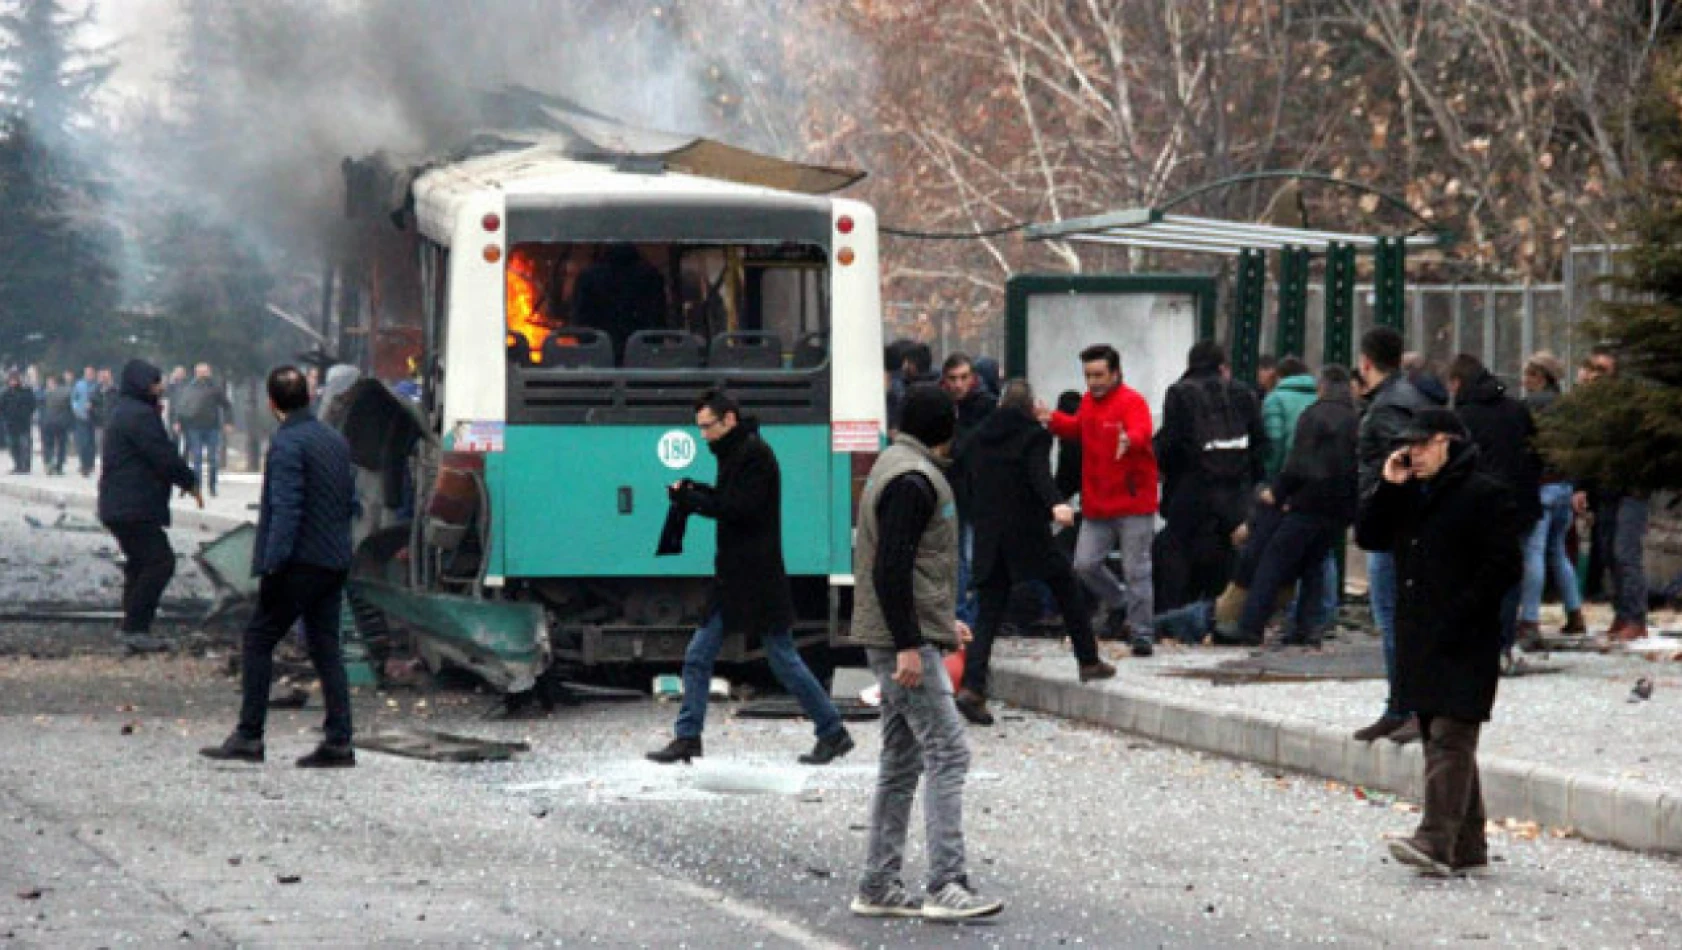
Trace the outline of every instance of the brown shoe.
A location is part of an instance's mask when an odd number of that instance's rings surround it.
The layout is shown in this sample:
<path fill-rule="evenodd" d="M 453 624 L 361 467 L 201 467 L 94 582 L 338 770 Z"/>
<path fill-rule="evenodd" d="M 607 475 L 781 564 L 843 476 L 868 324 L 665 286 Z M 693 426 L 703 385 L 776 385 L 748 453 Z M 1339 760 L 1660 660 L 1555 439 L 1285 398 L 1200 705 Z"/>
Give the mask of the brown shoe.
<path fill-rule="evenodd" d="M 1414 716 L 1410 716 L 1401 727 L 1389 734 L 1389 740 L 1399 745 L 1405 745 L 1412 742 L 1420 741 L 1423 737 L 1418 718 Z"/>
<path fill-rule="evenodd" d="M 1647 630 L 1644 624 L 1624 621 L 1617 621 L 1606 633 L 1606 639 L 1613 643 L 1625 643 L 1647 638 Z"/>
<path fill-rule="evenodd" d="M 1079 678 L 1080 682 L 1109 679 L 1114 677 L 1116 673 L 1116 667 L 1104 661 L 1100 660 L 1092 664 L 1081 665 L 1079 669 Z"/>
<path fill-rule="evenodd" d="M 967 688 L 960 688 L 954 698 L 955 705 L 962 716 L 972 724 L 983 726 L 990 726 L 994 724 L 995 720 L 991 713 L 987 710 L 985 697 Z"/>
<path fill-rule="evenodd" d="M 1559 633 L 1563 635 L 1583 635 L 1588 632 L 1582 609 L 1568 611 L 1566 623 Z"/>
<path fill-rule="evenodd" d="M 1372 742 L 1390 735 L 1411 721 L 1407 717 L 1393 716 L 1386 714 L 1368 726 L 1356 731 L 1352 737 L 1358 741 Z"/>
<path fill-rule="evenodd" d="M 1536 622 L 1522 621 L 1517 624 L 1515 639 L 1515 644 L 1518 649 L 1524 652 L 1539 652 L 1544 648 L 1539 626 Z"/>

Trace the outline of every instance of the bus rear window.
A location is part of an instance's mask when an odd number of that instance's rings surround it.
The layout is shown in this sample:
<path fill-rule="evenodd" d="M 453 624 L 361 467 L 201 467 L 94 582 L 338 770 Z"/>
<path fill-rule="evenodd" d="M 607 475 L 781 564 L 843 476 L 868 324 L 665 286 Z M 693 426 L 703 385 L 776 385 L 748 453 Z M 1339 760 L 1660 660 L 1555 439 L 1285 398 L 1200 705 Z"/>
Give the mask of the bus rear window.
<path fill-rule="evenodd" d="M 826 362 L 829 306 L 827 256 L 823 248 L 796 244 L 734 244 L 520 243 L 510 249 L 505 272 L 506 340 L 509 362 L 522 366 L 562 369 L 702 369 L 749 370 L 810 369 Z"/>

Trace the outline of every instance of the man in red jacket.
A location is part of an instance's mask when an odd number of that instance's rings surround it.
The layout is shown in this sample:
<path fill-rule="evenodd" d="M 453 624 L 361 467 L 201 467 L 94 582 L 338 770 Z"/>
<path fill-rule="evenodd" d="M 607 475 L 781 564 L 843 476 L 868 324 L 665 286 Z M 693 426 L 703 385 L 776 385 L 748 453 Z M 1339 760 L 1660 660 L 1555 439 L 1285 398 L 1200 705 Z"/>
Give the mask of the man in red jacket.
<path fill-rule="evenodd" d="M 1044 412 L 1041 416 L 1056 437 L 1079 440 L 1082 450 L 1081 505 L 1082 513 L 1073 570 L 1109 610 L 1108 626 L 1112 635 L 1128 629 L 1134 656 L 1149 656 L 1153 651 L 1153 603 L 1151 547 L 1158 504 L 1158 469 L 1152 444 L 1152 419 L 1143 396 L 1122 383 L 1119 353 L 1109 345 L 1094 345 L 1079 354 L 1088 388 L 1076 413 Z M 1105 567 L 1105 557 L 1120 545 L 1125 586 Z"/>

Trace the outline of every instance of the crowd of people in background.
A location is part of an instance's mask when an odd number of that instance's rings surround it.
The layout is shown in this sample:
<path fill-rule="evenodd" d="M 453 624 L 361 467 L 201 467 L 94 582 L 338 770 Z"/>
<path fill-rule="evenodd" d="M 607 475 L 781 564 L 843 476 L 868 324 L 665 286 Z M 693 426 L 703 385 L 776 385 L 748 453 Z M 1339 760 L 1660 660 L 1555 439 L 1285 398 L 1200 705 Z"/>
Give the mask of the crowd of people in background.
<path fill-rule="evenodd" d="M 988 723 L 987 668 L 996 636 L 1040 622 L 1068 633 L 1082 680 L 1115 675 L 1093 646 L 1099 638 L 1126 643 L 1135 656 L 1150 656 L 1161 642 L 1317 649 L 1336 632 L 1346 545 L 1367 499 L 1384 479 L 1384 467 L 1426 410 L 1448 411 L 1459 428 L 1441 437 L 1473 449 L 1464 462 L 1512 491 L 1522 551 L 1522 578 L 1506 586 L 1500 599 L 1500 662 L 1504 673 L 1523 668 L 1522 652 L 1543 646 L 1540 606 L 1549 584 L 1561 601 L 1566 623 L 1549 636 L 1589 635 L 1571 544 L 1589 550 L 1588 595 L 1610 599 L 1616 619 L 1596 642 L 1607 647 L 1646 636 L 1647 593 L 1642 553 L 1648 499 L 1575 484 L 1543 458 L 1536 445 L 1537 418 L 1549 411 L 1566 381 L 1563 361 L 1545 350 L 1526 359 L 1518 393 L 1469 353 L 1441 366 L 1405 349 L 1400 333 L 1380 326 L 1362 336 L 1355 366 L 1310 367 L 1298 355 L 1262 356 L 1254 383 L 1234 378 L 1223 347 L 1209 340 L 1192 346 L 1183 374 L 1155 408 L 1124 382 L 1122 354 L 1102 344 L 1070 356 L 1081 364 L 1087 391 L 1056 394 L 1054 411 L 1022 380 L 1002 381 L 997 361 L 954 352 L 938 362 L 927 343 L 902 339 L 885 348 L 884 379 L 890 431 L 897 431 L 903 405 L 919 385 L 943 388 L 957 409 L 950 468 L 959 535 L 957 614 L 975 633 L 956 698 L 959 711 L 973 723 Z M 1382 643 L 1391 695 L 1377 721 L 1356 733 L 1361 740 L 1419 740 L 1420 720 L 1396 688 L 1398 576 L 1395 551 L 1381 546 L 1365 553 L 1370 609 Z M 1589 386 L 1618 372 L 1614 352 L 1597 346 L 1579 367 L 1575 383 Z M 1577 519 L 1592 514 L 1592 532 Z"/>
<path fill-rule="evenodd" d="M 103 434 L 121 392 L 112 369 L 87 365 L 81 370 L 47 371 L 35 365 L 7 370 L 5 388 L 0 394 L 0 436 L 8 449 L 14 475 L 32 474 L 38 453 L 43 474 L 63 477 L 73 453 L 79 475 L 90 479 L 98 469 Z M 185 366 L 176 366 L 166 379 L 160 406 L 173 441 L 213 497 L 216 493 L 218 471 L 225 467 L 226 434 L 232 432 L 233 410 L 226 381 L 216 377 L 209 363 L 199 363 L 190 374 Z"/>

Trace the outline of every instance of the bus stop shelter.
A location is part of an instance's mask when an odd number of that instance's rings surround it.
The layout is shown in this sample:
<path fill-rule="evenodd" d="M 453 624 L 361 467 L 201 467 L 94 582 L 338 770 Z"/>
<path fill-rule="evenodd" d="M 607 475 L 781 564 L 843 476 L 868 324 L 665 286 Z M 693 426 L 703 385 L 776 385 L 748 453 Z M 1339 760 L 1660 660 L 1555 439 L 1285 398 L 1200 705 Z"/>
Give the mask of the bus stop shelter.
<path fill-rule="evenodd" d="M 1374 260 L 1374 323 L 1404 331 L 1405 268 L 1409 249 L 1447 248 L 1454 241 L 1450 233 L 1429 221 L 1400 199 L 1360 184 L 1312 172 L 1270 171 L 1228 178 L 1178 195 L 1161 206 L 1118 210 L 1091 216 L 1030 226 L 1025 233 L 1030 240 L 1053 240 L 1236 257 L 1230 333 L 1231 366 L 1236 377 L 1255 379 L 1266 301 L 1267 255 L 1278 254 L 1278 315 L 1274 353 L 1304 353 L 1311 264 L 1315 257 L 1324 259 L 1324 361 L 1350 365 L 1353 358 L 1357 254 L 1371 254 Z M 1269 178 L 1308 181 L 1357 190 L 1378 197 L 1380 204 L 1401 210 L 1417 223 L 1413 229 L 1383 234 L 1367 234 L 1232 221 L 1175 212 L 1175 208 L 1211 191 Z"/>

